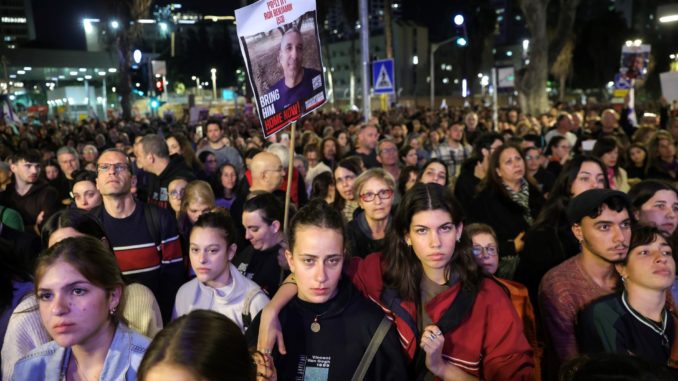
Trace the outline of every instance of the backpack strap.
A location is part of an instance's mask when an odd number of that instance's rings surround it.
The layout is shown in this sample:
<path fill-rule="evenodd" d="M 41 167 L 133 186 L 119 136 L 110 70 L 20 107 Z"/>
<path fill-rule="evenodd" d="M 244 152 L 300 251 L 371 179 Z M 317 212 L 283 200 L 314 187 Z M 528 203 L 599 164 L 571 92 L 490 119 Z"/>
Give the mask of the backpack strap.
<path fill-rule="evenodd" d="M 368 369 L 372 362 L 375 355 L 388 331 L 392 324 L 386 315 L 382 319 L 378 327 L 373 335 L 367 348 L 362 357 L 360 362 L 353 375 L 351 381 L 361 381 L 363 380 Z"/>
<path fill-rule="evenodd" d="M 252 288 L 247 292 L 243 301 L 241 314 L 243 323 L 243 330 L 247 331 L 252 322 L 252 317 L 250 311 L 251 302 L 257 294 L 262 293 L 263 295 L 263 290 L 259 287 L 255 287 L 257 288 Z"/>
<path fill-rule="evenodd" d="M 445 310 L 438 322 L 436 324 L 444 335 L 453 330 L 460 325 L 462 321 L 468 317 L 475 302 L 476 294 L 468 291 L 461 287 L 457 295 L 449 308 Z M 419 335 L 414 339 L 418 340 L 412 368 L 417 380 L 423 380 L 428 371 L 425 364 L 425 352 L 419 347 L 420 339 Z"/>
<path fill-rule="evenodd" d="M 381 300 L 383 301 L 385 306 L 398 317 L 404 321 L 414 333 L 415 337 L 419 336 L 419 330 L 415 320 L 401 305 L 401 301 L 396 290 L 392 288 L 385 288 L 382 292 Z"/>
<path fill-rule="evenodd" d="M 156 245 L 156 248 L 159 248 L 162 242 L 161 231 L 159 224 L 160 224 L 160 219 L 158 211 L 156 206 L 144 203 L 143 202 L 144 214 L 148 230 Z"/>

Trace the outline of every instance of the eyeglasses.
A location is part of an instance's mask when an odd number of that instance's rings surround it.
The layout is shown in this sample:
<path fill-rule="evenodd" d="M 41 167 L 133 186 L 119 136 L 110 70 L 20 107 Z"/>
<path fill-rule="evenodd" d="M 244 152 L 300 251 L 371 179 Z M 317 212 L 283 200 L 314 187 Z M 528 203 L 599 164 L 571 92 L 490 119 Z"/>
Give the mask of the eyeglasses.
<path fill-rule="evenodd" d="M 103 174 L 108 173 L 110 169 L 114 169 L 113 170 L 115 174 L 119 174 L 125 171 L 129 171 L 129 167 L 128 164 L 122 163 L 110 164 L 106 163 L 102 163 L 97 165 L 97 169 L 99 173 Z"/>
<path fill-rule="evenodd" d="M 374 200 L 377 195 L 381 200 L 390 199 L 393 195 L 393 190 L 389 189 L 382 189 L 376 193 L 370 192 L 364 193 L 359 196 L 362 201 L 366 202 L 370 202 Z"/>
<path fill-rule="evenodd" d="M 178 199 L 176 200 L 182 199 L 185 193 L 185 189 L 176 189 L 169 192 L 169 196 L 173 198 L 174 199 Z"/>
<path fill-rule="evenodd" d="M 485 247 L 478 245 L 473 245 L 472 250 L 473 255 L 476 257 L 483 257 L 483 251 L 487 257 L 493 257 L 497 255 L 497 248 L 494 246 L 489 246 Z"/>
<path fill-rule="evenodd" d="M 536 155 L 527 155 L 526 154 L 525 159 L 529 161 L 532 160 L 538 160 L 543 156 L 539 154 L 534 154 Z"/>

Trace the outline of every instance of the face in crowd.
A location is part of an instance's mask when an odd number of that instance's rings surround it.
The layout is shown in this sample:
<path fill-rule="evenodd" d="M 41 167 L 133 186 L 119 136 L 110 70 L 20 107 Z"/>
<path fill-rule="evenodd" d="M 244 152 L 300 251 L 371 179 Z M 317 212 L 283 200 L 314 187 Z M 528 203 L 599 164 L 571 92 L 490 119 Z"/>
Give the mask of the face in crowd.
<path fill-rule="evenodd" d="M 628 211 L 625 207 L 619 212 L 612 209 L 607 205 L 603 203 L 600 210 L 600 215 L 595 218 L 587 216 L 582 219 L 580 223 L 572 225 L 572 230 L 575 236 L 580 242 L 583 250 L 587 251 L 600 260 L 610 263 L 615 263 L 624 259 L 627 254 L 631 238 L 631 219 Z"/>
<path fill-rule="evenodd" d="M 356 174 L 349 170 L 345 168 L 341 167 L 337 167 L 334 172 L 336 188 L 340 196 L 344 199 L 348 201 L 354 201 L 353 189 L 353 185 L 356 178 Z"/>
<path fill-rule="evenodd" d="M 343 238 L 340 232 L 335 229 L 307 225 L 296 227 L 294 247 L 286 252 L 286 256 L 290 269 L 294 273 L 298 288 L 298 295 L 300 299 L 311 303 L 324 303 L 336 295 L 344 260 L 344 253 Z"/>

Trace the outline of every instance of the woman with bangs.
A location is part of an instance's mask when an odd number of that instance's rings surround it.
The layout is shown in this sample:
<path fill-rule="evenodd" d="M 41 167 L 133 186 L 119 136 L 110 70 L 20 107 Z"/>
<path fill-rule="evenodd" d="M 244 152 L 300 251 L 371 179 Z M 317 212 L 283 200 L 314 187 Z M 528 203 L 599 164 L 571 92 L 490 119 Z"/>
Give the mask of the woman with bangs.
<path fill-rule="evenodd" d="M 464 213 L 449 189 L 437 184 L 418 184 L 406 193 L 393 218 L 384 252 L 371 254 L 357 264 L 357 269 L 352 279 L 355 286 L 390 314 L 395 322 L 403 348 L 411 362 L 408 378 L 416 381 L 430 376 L 438 380 L 531 380 L 534 366 L 531 349 L 523 332 L 522 323 L 517 315 L 505 290 L 493 280 L 486 277 L 473 258 L 470 240 L 462 233 Z M 289 298 L 288 292 L 294 285 L 285 285 L 263 312 L 258 347 L 265 350 L 278 343 L 278 349 L 282 354 L 285 348 L 281 334 L 271 328 L 275 323 L 275 315 Z"/>
<path fill-rule="evenodd" d="M 671 353 L 675 338 L 675 316 L 667 302 L 666 294 L 675 280 L 675 262 L 673 258 L 673 251 L 666 234 L 653 226 L 639 225 L 633 229 L 628 254 L 621 263 L 614 265 L 621 278 L 623 287 L 620 293 L 602 298 L 594 302 L 582 311 L 579 321 L 577 340 L 580 351 L 584 353 L 610 353 L 631 354 L 640 357 L 656 366 L 665 367 L 671 362 Z M 677 369 L 671 369 L 674 377 L 678 376 Z"/>

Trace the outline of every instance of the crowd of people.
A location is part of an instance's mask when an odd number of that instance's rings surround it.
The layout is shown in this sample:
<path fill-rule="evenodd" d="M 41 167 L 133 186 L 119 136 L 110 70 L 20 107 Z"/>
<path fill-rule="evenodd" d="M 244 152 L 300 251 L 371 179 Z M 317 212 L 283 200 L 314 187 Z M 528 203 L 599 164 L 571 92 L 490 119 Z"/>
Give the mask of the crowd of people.
<path fill-rule="evenodd" d="M 0 327 L 2 380 L 189 380 L 359 380 L 582 380 L 606 373 L 633 379 L 669 380 L 678 377 L 678 316 L 674 311 L 678 293 L 674 254 L 678 223 L 678 114 L 664 103 L 634 125 L 627 109 L 580 108 L 559 104 L 543 115 L 532 116 L 503 108 L 495 125 L 487 108 L 440 109 L 393 108 L 364 121 L 358 113 L 320 110 L 298 121 L 295 128 L 264 139 L 255 115 L 217 116 L 194 123 L 172 119 L 87 121 L 37 120 L 0 127 Z"/>

